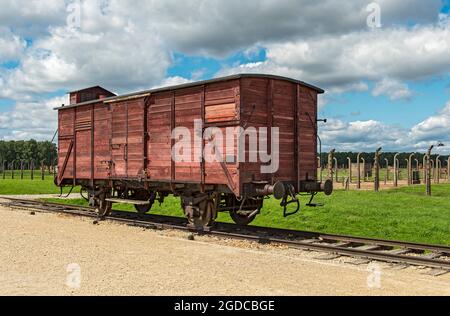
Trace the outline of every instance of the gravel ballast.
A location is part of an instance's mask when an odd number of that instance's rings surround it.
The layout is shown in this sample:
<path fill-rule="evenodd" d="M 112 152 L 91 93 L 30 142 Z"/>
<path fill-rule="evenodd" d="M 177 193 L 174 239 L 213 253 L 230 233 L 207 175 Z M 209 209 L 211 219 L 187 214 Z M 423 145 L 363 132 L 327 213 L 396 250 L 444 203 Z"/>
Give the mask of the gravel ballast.
<path fill-rule="evenodd" d="M 318 253 L 300 251 L 283 247 L 267 246 L 247 242 L 195 236 L 195 240 L 188 240 L 189 233 L 174 231 L 152 231 L 106 222 L 94 226 L 91 220 L 62 215 L 36 213 L 33 217 L 29 212 L 0 208 L 0 295 L 203 295 L 415 295 L 450 295 L 450 274 L 438 278 L 424 275 L 422 270 L 413 267 L 398 271 L 383 263 L 357 266 L 349 264 L 350 259 L 323 261 L 317 260 Z"/>

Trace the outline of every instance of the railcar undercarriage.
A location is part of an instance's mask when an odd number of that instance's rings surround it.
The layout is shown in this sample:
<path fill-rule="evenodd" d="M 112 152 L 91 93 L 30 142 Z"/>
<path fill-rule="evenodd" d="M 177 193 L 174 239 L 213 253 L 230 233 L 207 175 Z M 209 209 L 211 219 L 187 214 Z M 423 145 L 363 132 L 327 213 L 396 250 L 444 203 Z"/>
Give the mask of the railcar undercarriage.
<path fill-rule="evenodd" d="M 312 199 L 320 192 L 330 195 L 333 190 L 333 183 L 329 180 L 323 183 L 312 181 L 301 182 L 299 193 L 292 183 L 278 182 L 274 185 L 263 183 L 255 183 L 247 185 L 244 191 L 245 195 L 241 197 L 237 197 L 225 186 L 216 185 L 203 187 L 203 191 L 197 184 L 168 184 L 144 183 L 137 181 L 100 181 L 93 187 L 86 182 L 76 183 L 82 187 L 81 192 L 82 197 L 88 201 L 90 206 L 96 208 L 99 218 L 104 218 L 110 214 L 114 203 L 133 204 L 137 212 L 142 215 L 149 213 L 156 202 L 163 204 L 166 198 L 171 194 L 181 199 L 181 206 L 190 228 L 198 230 L 206 230 L 214 225 L 219 213 L 228 213 L 233 221 L 238 225 L 246 226 L 252 223 L 261 212 L 264 206 L 264 201 L 272 196 L 277 200 L 281 201 L 280 205 L 283 209 L 285 217 L 299 213 L 301 206 L 299 198 L 300 191 L 312 198 L 306 206 L 311 206 Z"/>

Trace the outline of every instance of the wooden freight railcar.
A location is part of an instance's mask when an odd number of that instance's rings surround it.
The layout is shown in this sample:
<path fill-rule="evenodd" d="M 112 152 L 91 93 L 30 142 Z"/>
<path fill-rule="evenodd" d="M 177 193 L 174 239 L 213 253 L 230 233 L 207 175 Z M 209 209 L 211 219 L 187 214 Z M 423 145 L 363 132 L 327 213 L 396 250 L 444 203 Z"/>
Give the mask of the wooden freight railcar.
<path fill-rule="evenodd" d="M 323 90 L 300 81 L 277 76 L 252 74 L 234 76 L 117 96 L 99 86 L 70 93 L 71 104 L 57 108 L 59 115 L 59 172 L 55 180 L 58 186 L 82 186 L 91 205 L 97 208 L 101 217 L 111 212 L 112 203 L 132 203 L 140 213 L 148 213 L 155 201 L 162 202 L 170 194 L 181 197 L 181 205 L 191 225 L 198 227 L 209 227 L 220 212 L 229 212 L 235 223 L 247 225 L 260 213 L 265 197 L 272 195 L 279 199 L 286 215 L 299 211 L 298 193 L 307 193 L 313 196 L 318 192 L 332 193 L 332 182 L 318 183 L 317 178 L 317 100 Z M 177 136 L 176 130 L 188 133 L 192 136 Z M 227 135 L 226 140 L 218 142 L 218 135 Z M 184 158 L 176 158 L 177 153 Z M 270 170 L 269 165 L 276 169 Z"/>

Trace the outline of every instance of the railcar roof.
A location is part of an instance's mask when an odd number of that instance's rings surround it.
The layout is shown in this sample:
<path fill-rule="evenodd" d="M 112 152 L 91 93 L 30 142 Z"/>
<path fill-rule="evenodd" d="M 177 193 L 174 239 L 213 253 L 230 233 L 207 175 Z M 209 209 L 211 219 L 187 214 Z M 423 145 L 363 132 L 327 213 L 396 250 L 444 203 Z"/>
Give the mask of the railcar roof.
<path fill-rule="evenodd" d="M 117 96 L 110 97 L 103 99 L 99 99 L 75 104 L 67 105 L 60 107 L 55 108 L 55 110 L 70 108 L 102 102 L 109 101 L 113 101 L 116 99 L 121 99 L 136 96 L 152 93 L 170 91 L 193 87 L 199 86 L 207 84 L 227 81 L 234 80 L 242 78 L 264 78 L 282 80 L 287 81 L 305 86 L 310 88 L 316 91 L 320 94 L 326 92 L 322 89 L 310 84 L 306 83 L 302 81 L 286 77 L 264 74 L 238 74 L 235 75 L 207 80 L 171 86 L 152 89 L 128 94 Z"/>
<path fill-rule="evenodd" d="M 100 89 L 114 96 L 117 96 L 114 93 L 102 87 L 97 85 L 98 86 L 94 86 L 77 90 L 75 91 L 70 91 L 66 93 L 68 94 L 77 93 L 87 91 L 93 89 Z"/>

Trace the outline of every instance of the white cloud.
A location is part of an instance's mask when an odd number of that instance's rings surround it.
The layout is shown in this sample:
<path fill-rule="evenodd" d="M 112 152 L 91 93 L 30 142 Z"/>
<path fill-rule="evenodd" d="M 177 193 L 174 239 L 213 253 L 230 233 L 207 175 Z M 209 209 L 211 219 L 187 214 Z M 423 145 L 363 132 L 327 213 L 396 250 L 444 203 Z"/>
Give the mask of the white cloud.
<path fill-rule="evenodd" d="M 163 87 L 174 86 L 189 83 L 193 81 L 179 76 L 174 76 L 176 77 L 169 77 L 162 81 L 160 84 L 153 86 L 153 88 L 159 88 Z"/>
<path fill-rule="evenodd" d="M 0 139 L 9 140 L 23 139 L 50 140 L 57 128 L 57 112 L 52 109 L 63 104 L 68 104 L 68 100 L 67 95 L 63 97 L 57 97 L 47 100 L 31 102 L 18 102 L 11 111 L 4 112 L 0 112 Z"/>
<path fill-rule="evenodd" d="M 423 142 L 425 141 L 429 143 L 443 141 L 447 142 L 450 147 L 450 100 L 444 108 L 435 115 L 428 118 L 422 122 L 413 127 L 410 132 L 409 136 L 419 142 Z"/>
<path fill-rule="evenodd" d="M 28 37 L 41 36 L 47 33 L 47 31 L 50 25 L 62 25 L 65 21 L 66 17 L 65 10 L 67 1 L 61 0 L 0 0 L 0 27 L 7 27 L 13 29 L 16 34 L 22 37 Z"/>
<path fill-rule="evenodd" d="M 325 34 L 341 34 L 357 29 L 365 28 L 367 15 L 366 6 L 372 1 L 336 0 L 324 0 L 319 3 L 307 0 L 227 0 L 199 0 L 181 1 L 177 0 L 153 1 L 144 1 L 138 4 L 131 0 L 84 0 L 84 7 L 82 19 L 84 25 L 88 27 L 92 24 L 96 25 L 95 21 L 91 19 L 92 7 L 98 7 L 113 20 L 128 18 L 145 29 L 159 32 L 175 49 L 192 53 L 207 52 L 213 54 L 223 55 L 243 47 L 250 47 L 261 41 L 277 41 L 292 38 L 314 37 Z M 22 35 L 43 35 L 50 26 L 62 26 L 66 20 L 66 6 L 72 0 L 1 0 L 0 24 L 13 28 Z M 387 27 L 399 23 L 414 22 L 427 23 L 436 19 L 442 4 L 440 0 L 378 0 L 382 9 L 383 25 Z"/>
<path fill-rule="evenodd" d="M 18 36 L 13 34 L 9 29 L 0 26 L 0 63 L 7 61 L 15 60 L 19 60 L 22 56 L 22 54 L 26 46 L 26 42 Z"/>
<path fill-rule="evenodd" d="M 298 39 L 311 39 L 328 34 L 338 35 L 347 33 L 357 29 L 367 28 L 366 22 L 367 16 L 366 7 L 372 1 L 334 0 L 327 0 L 318 2 L 306 0 L 242 0 L 197 0 L 189 1 L 167 0 L 165 1 L 152 1 L 139 7 L 142 16 L 153 18 L 158 29 L 174 49 L 191 54 L 205 54 L 217 56 L 224 56 L 238 49 L 246 49 L 261 43 L 282 42 Z M 441 7 L 441 0 L 429 0 L 425 3 L 421 0 L 382 0 L 380 4 L 382 9 L 383 23 L 386 27 L 410 21 L 418 21 L 424 23 L 436 20 Z M 122 10 L 129 5 L 128 1 L 120 1 Z M 112 4 L 119 8 L 119 4 L 112 1 Z"/>
<path fill-rule="evenodd" d="M 143 88 L 148 88 L 162 81 L 170 62 L 170 54 L 156 34 L 135 24 L 132 19 L 125 19 L 124 16 L 113 18 L 104 14 L 98 1 L 85 1 L 83 7 L 83 28 L 78 30 L 67 27 L 54 27 L 49 30 L 50 35 L 36 40 L 23 59 L 19 68 L 3 76 L 4 93 L 14 98 L 19 99 L 28 94 L 48 92 L 63 89 L 71 89 L 100 84 L 109 89 L 121 92 Z"/>
<path fill-rule="evenodd" d="M 405 132 L 403 129 L 393 126 L 386 125 L 381 122 L 372 120 L 364 121 L 344 122 L 340 120 L 332 119 L 326 125 L 322 127 L 320 133 L 324 144 L 326 148 L 336 148 L 337 151 L 374 151 L 377 147 L 382 147 L 389 149 L 397 150 L 401 148 L 407 148 L 409 144 L 403 143 Z"/>
<path fill-rule="evenodd" d="M 372 92 L 373 96 L 379 96 L 386 95 L 392 100 L 410 99 L 413 94 L 410 90 L 407 85 L 399 81 L 394 79 L 385 78 L 378 82 Z"/>
<path fill-rule="evenodd" d="M 379 82 L 374 94 L 378 95 L 387 94 L 393 99 L 397 99 L 411 97 L 411 93 L 403 82 L 420 80 L 442 74 L 449 74 L 450 68 L 450 17 L 439 23 L 424 26 L 388 28 L 372 31 L 357 31 L 338 36 L 321 36 L 312 39 L 291 41 L 280 43 L 270 43 L 266 45 L 268 60 L 264 62 L 248 64 L 224 69 L 220 74 L 227 74 L 241 72 L 262 72 L 273 73 L 301 79 L 335 91 L 348 91 L 348 87 L 362 87 L 361 83 L 368 80 Z"/>
<path fill-rule="evenodd" d="M 396 151 L 425 152 L 430 145 L 442 142 L 447 146 L 441 149 L 439 153 L 450 153 L 450 100 L 437 114 L 430 117 L 410 129 L 407 129 L 372 120 L 364 121 L 345 122 L 336 119 L 332 119 L 319 130 L 326 150 L 335 148 L 339 151 L 373 151 L 377 148 L 382 146 L 385 151 Z"/>
<path fill-rule="evenodd" d="M 443 15 L 437 23 L 441 0 L 380 0 L 383 28 L 375 31 L 368 30 L 366 23 L 366 5 L 371 1 L 327 0 L 317 2 L 305 0 L 236 0 L 146 1 L 138 4 L 130 0 L 95 0 L 83 1 L 81 28 L 73 30 L 66 27 L 66 6 L 69 0 L 0 0 L 0 30 L 5 30 L 0 36 L 0 61 L 20 57 L 20 67 L 14 70 L 1 70 L 0 75 L 0 97 L 19 100 L 13 112 L 1 113 L 0 122 L 10 121 L 6 137 L 33 135 L 27 128 L 27 116 L 18 114 L 28 108 L 36 111 L 39 103 L 33 102 L 41 93 L 75 89 L 98 84 L 120 93 L 157 86 L 184 83 L 189 79 L 178 77 L 165 78 L 172 61 L 173 52 L 196 55 L 223 57 L 240 50 L 250 57 L 261 48 L 267 48 L 268 61 L 224 69 L 220 74 L 240 72 L 264 72 L 289 76 L 322 86 L 334 94 L 350 91 L 368 91 L 370 83 L 375 83 L 373 95 L 386 95 L 395 100 L 412 96 L 406 82 L 418 80 L 441 74 L 448 74 L 450 66 L 450 19 Z M 390 127 L 376 121 L 336 124 L 362 135 L 361 129 L 385 129 L 391 133 Z M 340 139 L 350 146 L 352 136 L 343 131 L 329 130 L 330 139 Z M 35 123 L 47 128 L 46 121 L 32 117 Z M 34 40 L 27 49 L 23 38 L 30 38 Z M 407 27 L 409 22 L 421 22 L 416 27 Z M 193 78 L 201 77 L 201 71 L 194 71 Z M 36 129 L 37 135 L 45 135 Z M 51 111 L 44 106 L 42 111 Z"/>
<path fill-rule="evenodd" d="M 441 5 L 440 0 L 430 0 L 425 4 L 420 0 L 380 0 L 384 29 L 373 32 L 367 29 L 366 2 L 326 0 L 320 4 L 304 0 L 252 0 L 244 1 L 194 0 L 181 2 L 177 0 L 147 1 L 137 6 L 132 0 L 99 0 L 83 1 L 81 13 L 81 30 L 71 30 L 65 26 L 67 1 L 33 0 L 2 0 L 0 24 L 9 27 L 23 37 L 29 25 L 38 30 L 32 46 L 26 53 L 20 68 L 13 72 L 0 74 L 4 81 L 2 95 L 22 99 L 26 94 L 48 92 L 57 89 L 70 89 L 98 83 L 118 92 L 150 87 L 163 81 L 171 62 L 171 52 L 178 51 L 188 54 L 199 54 L 222 57 L 239 50 L 251 55 L 255 48 L 267 47 L 269 61 L 258 65 L 250 64 L 223 72 L 261 71 L 286 75 L 319 84 L 339 92 L 351 90 L 366 89 L 366 80 L 380 80 L 387 77 L 399 80 L 420 78 L 439 73 L 448 68 L 449 36 L 449 23 L 444 19 L 440 27 L 436 24 L 411 29 L 393 27 L 397 24 L 412 21 L 426 23 L 436 23 Z"/>

